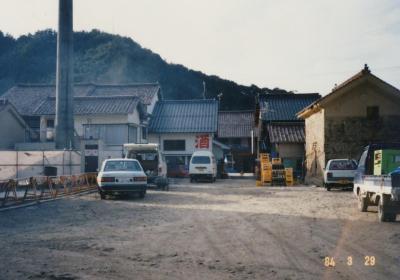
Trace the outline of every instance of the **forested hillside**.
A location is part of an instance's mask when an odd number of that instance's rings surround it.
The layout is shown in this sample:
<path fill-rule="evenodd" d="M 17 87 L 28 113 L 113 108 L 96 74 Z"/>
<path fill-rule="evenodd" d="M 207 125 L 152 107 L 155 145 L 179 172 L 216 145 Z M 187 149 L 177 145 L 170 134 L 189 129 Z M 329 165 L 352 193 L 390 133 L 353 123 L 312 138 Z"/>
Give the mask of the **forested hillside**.
<path fill-rule="evenodd" d="M 162 88 L 164 99 L 183 99 L 202 98 L 203 86 L 203 80 L 206 85 L 206 98 L 214 98 L 220 93 L 224 93 L 221 102 L 221 109 L 229 110 L 234 109 L 253 109 L 255 94 L 263 92 L 286 92 L 279 89 L 271 90 L 254 86 L 245 86 L 239 85 L 232 81 L 222 79 L 216 76 L 210 76 L 198 71 L 191 70 L 181 65 L 168 63 L 150 50 L 142 47 L 131 39 L 94 30 L 90 32 L 78 32 L 74 33 L 75 71 L 75 82 L 116 83 L 130 83 L 159 82 Z M 16 38 L 6 35 L 0 31 L 0 95 L 15 84 L 22 83 L 55 83 L 56 57 L 56 45 L 57 33 L 51 30 L 45 30 L 32 34 L 26 35 Z"/>

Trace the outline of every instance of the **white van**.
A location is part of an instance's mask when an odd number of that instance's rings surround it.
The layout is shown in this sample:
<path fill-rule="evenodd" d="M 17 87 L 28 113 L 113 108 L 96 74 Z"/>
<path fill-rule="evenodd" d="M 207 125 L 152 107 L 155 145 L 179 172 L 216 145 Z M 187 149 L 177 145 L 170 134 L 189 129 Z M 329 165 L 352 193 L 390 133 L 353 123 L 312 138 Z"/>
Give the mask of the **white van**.
<path fill-rule="evenodd" d="M 190 180 L 191 182 L 196 181 L 199 179 L 207 179 L 213 182 L 216 180 L 217 172 L 217 167 L 215 158 L 212 152 L 208 151 L 197 151 L 193 153 L 190 161 L 189 170 Z"/>

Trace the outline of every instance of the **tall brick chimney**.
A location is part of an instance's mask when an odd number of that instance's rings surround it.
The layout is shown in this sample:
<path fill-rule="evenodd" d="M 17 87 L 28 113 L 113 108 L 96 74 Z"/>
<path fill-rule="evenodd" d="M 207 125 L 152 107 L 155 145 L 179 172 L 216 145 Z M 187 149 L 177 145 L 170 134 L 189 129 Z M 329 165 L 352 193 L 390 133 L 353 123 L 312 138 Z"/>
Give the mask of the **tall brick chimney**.
<path fill-rule="evenodd" d="M 59 0 L 59 13 L 58 26 L 57 49 L 56 90 L 56 106 L 55 129 L 55 140 L 56 148 L 58 149 L 73 148 L 74 127 L 73 106 L 73 0 Z"/>

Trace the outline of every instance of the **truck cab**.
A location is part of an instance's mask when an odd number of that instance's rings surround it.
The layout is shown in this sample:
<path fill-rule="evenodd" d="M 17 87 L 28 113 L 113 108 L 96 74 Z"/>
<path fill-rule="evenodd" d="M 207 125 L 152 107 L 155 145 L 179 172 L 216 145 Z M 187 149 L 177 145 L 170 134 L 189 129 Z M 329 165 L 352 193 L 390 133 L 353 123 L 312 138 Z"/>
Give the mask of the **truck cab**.
<path fill-rule="evenodd" d="M 382 174 L 382 168 L 379 164 L 376 151 L 380 151 L 380 155 L 384 151 L 392 151 L 388 154 L 395 155 L 394 160 L 396 159 L 396 153 L 393 151 L 398 151 L 397 155 L 400 155 L 400 143 L 383 143 L 379 144 L 371 144 L 365 148 L 360 158 L 357 168 L 354 180 L 354 193 L 358 199 L 358 207 L 361 212 L 366 212 L 369 206 L 378 206 L 378 219 L 383 222 L 385 221 L 392 222 L 396 220 L 396 216 L 400 213 L 400 184 L 398 178 L 399 174 L 388 169 Z M 373 175 L 377 173 L 376 168 L 381 168 L 380 175 Z"/>

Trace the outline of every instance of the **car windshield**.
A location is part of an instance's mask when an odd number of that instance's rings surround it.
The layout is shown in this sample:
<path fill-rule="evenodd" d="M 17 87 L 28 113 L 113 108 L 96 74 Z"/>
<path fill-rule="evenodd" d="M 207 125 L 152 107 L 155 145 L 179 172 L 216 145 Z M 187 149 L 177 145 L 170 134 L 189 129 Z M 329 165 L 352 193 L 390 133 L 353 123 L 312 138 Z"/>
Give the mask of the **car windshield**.
<path fill-rule="evenodd" d="M 330 163 L 329 170 L 355 170 L 357 167 L 354 161 L 350 160 L 335 160 Z"/>
<path fill-rule="evenodd" d="M 195 156 L 193 157 L 191 162 L 194 164 L 209 164 L 210 162 L 210 157 L 206 156 Z"/>
<path fill-rule="evenodd" d="M 120 161 L 114 160 L 116 161 L 107 161 L 104 168 L 104 171 L 142 171 L 142 170 L 138 162 L 134 161 L 118 160 Z"/>

